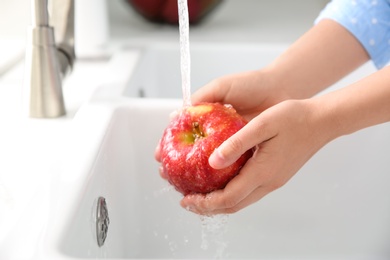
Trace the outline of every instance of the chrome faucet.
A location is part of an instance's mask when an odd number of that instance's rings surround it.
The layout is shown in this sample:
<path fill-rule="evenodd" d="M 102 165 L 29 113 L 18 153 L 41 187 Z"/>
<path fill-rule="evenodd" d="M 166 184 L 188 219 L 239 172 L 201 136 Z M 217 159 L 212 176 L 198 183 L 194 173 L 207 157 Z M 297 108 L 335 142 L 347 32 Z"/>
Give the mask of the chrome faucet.
<path fill-rule="evenodd" d="M 28 31 L 28 43 L 26 51 L 25 64 L 25 77 L 24 81 L 25 89 L 25 100 L 27 104 L 28 116 L 36 118 L 53 118 L 62 116 L 66 114 L 62 90 L 62 79 L 71 71 L 75 59 L 74 36 L 74 0 L 42 0 L 31 0 L 32 6 L 32 24 Z M 49 6 L 51 11 L 49 16 Z"/>

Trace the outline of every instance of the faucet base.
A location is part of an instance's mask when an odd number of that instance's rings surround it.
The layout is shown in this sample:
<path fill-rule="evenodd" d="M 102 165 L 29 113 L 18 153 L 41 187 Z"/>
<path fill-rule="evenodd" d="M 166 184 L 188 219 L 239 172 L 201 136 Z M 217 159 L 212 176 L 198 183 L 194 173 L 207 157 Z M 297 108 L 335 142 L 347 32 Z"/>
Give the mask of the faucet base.
<path fill-rule="evenodd" d="M 31 45 L 27 46 L 26 52 L 25 69 L 25 80 L 24 82 L 28 107 L 28 116 L 35 118 L 53 118 L 62 116 L 66 114 L 62 90 L 61 76 L 57 54 L 57 49 L 55 43 L 53 27 L 47 26 L 36 26 L 29 29 L 28 40 Z"/>

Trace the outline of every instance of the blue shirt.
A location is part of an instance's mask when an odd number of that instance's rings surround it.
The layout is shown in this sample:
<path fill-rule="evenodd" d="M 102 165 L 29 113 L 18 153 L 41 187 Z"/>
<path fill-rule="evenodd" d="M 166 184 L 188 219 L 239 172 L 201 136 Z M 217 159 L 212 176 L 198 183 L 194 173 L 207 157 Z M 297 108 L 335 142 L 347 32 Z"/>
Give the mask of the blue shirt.
<path fill-rule="evenodd" d="M 357 38 L 366 50 L 377 68 L 379 69 L 385 66 L 390 61 L 390 0 L 332 0 L 324 9 L 316 20 L 316 23 L 325 18 L 334 20 L 343 26 Z"/>

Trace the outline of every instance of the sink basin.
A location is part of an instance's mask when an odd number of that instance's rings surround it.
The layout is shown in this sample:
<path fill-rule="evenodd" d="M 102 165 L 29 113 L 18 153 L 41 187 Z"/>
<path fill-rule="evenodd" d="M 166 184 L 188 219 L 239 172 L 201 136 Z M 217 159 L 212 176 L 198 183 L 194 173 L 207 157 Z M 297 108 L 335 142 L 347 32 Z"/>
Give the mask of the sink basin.
<path fill-rule="evenodd" d="M 334 141 L 314 156 L 286 186 L 246 209 L 229 217 L 226 226 L 227 232 L 215 241 L 211 240 L 208 250 L 202 250 L 204 231 L 200 217 L 184 210 L 179 205 L 180 195 L 158 176 L 158 165 L 153 158 L 154 148 L 168 120 L 168 114 L 181 105 L 180 100 L 158 99 L 127 99 L 112 100 L 104 113 L 100 109 L 81 111 L 79 127 L 83 127 L 83 134 L 77 138 L 77 142 L 93 143 L 97 140 L 88 134 L 96 129 L 105 129 L 97 145 L 98 149 L 91 158 L 89 153 L 72 155 L 69 160 L 76 161 L 89 156 L 90 167 L 81 172 L 74 169 L 74 165 L 62 172 L 66 178 L 76 178 L 83 183 L 79 188 L 79 196 L 73 200 L 73 214 L 68 216 L 65 227 L 58 241 L 58 250 L 65 256 L 78 259 L 103 257 L 117 259 L 215 258 L 223 244 L 222 258 L 245 259 L 387 259 L 390 255 L 388 244 L 390 240 L 389 220 L 390 216 L 389 165 L 388 156 L 390 149 L 389 124 L 376 127 Z M 96 200 L 101 196 L 106 199 L 110 218 L 110 224 L 105 245 L 99 249 L 93 229 Z M 99 126 L 95 119 L 100 117 L 104 118 Z"/>
<path fill-rule="evenodd" d="M 258 70 L 267 65 L 282 53 L 288 46 L 281 44 L 268 45 L 250 44 L 203 44 L 198 43 L 190 45 L 191 59 L 191 91 L 192 93 L 215 78 L 228 74 L 236 73 L 251 70 Z M 120 94 L 127 97 L 158 98 L 181 98 L 180 52 L 178 44 L 159 44 L 157 45 L 152 45 L 142 51 L 142 55 L 137 63 L 131 76 L 123 83 L 124 87 L 121 87 Z M 338 88 L 343 87 L 375 71 L 374 67 L 368 63 L 335 84 L 323 92 L 333 91 Z M 115 70 L 123 68 L 130 67 L 125 65 L 119 65 L 126 62 L 127 56 L 123 55 L 119 56 Z"/>
<path fill-rule="evenodd" d="M 0 259 L 210 259 L 214 258 L 233 259 L 390 259 L 390 225 L 390 193 L 389 184 L 390 124 L 373 127 L 333 141 L 313 157 L 288 184 L 251 206 L 229 217 L 221 216 L 214 219 L 204 219 L 179 207 L 181 195 L 158 175 L 159 164 L 154 160 L 154 149 L 169 120 L 169 114 L 180 107 L 182 102 L 175 94 L 180 87 L 177 69 L 168 74 L 171 60 L 167 54 L 174 47 L 164 46 L 152 48 L 141 55 L 132 74 L 118 86 L 118 82 L 105 85 L 75 116 L 70 136 L 58 167 L 53 168 L 53 174 L 41 196 L 36 198 L 19 226 L 0 247 Z M 196 56 L 204 54 L 203 58 L 212 57 L 215 50 L 202 47 L 193 52 L 194 85 L 200 86 L 219 74 L 260 67 L 263 61 L 243 67 L 225 67 L 226 61 L 221 59 L 223 52 L 217 53 L 212 68 L 196 65 Z M 99 196 L 106 199 L 109 224 L 104 245 L 99 247 L 97 241 L 97 206 Z M 266 63 L 284 49 L 264 47 L 260 52 Z M 371 71 L 372 67 L 364 67 L 344 81 L 354 80 Z M 118 95 L 107 95 L 113 89 L 119 89 Z M 249 53 L 240 55 L 237 47 L 237 56 L 250 58 Z M 235 50 L 224 46 L 225 54 Z M 147 72 L 147 66 L 156 65 Z M 120 53 L 119 57 L 126 57 L 126 53 Z M 125 67 L 121 62 L 116 68 Z M 32 225 L 34 232 L 28 232 Z"/>
<path fill-rule="evenodd" d="M 250 44 L 202 44 L 198 43 L 190 46 L 191 60 L 191 90 L 193 92 L 210 81 L 218 77 L 228 74 L 259 69 L 265 66 L 282 53 L 286 46 L 284 45 L 269 45 L 269 46 Z M 171 98 L 181 98 L 180 50 L 178 44 L 161 44 L 151 46 L 145 51 L 136 67 L 132 76 L 126 85 L 123 94 L 130 97 Z"/>

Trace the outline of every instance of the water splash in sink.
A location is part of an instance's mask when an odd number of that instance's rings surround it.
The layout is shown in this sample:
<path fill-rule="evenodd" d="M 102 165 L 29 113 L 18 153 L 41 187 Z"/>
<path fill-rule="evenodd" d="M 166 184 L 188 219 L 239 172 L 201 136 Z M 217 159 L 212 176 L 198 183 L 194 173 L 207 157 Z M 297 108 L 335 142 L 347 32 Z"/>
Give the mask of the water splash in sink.
<path fill-rule="evenodd" d="M 225 253 L 228 246 L 225 235 L 228 230 L 228 215 L 224 214 L 219 215 L 209 216 L 200 216 L 202 233 L 201 234 L 202 237 L 201 242 L 201 249 L 206 250 L 213 246 L 216 250 L 215 255 L 215 259 L 222 259 L 225 257 Z"/>

